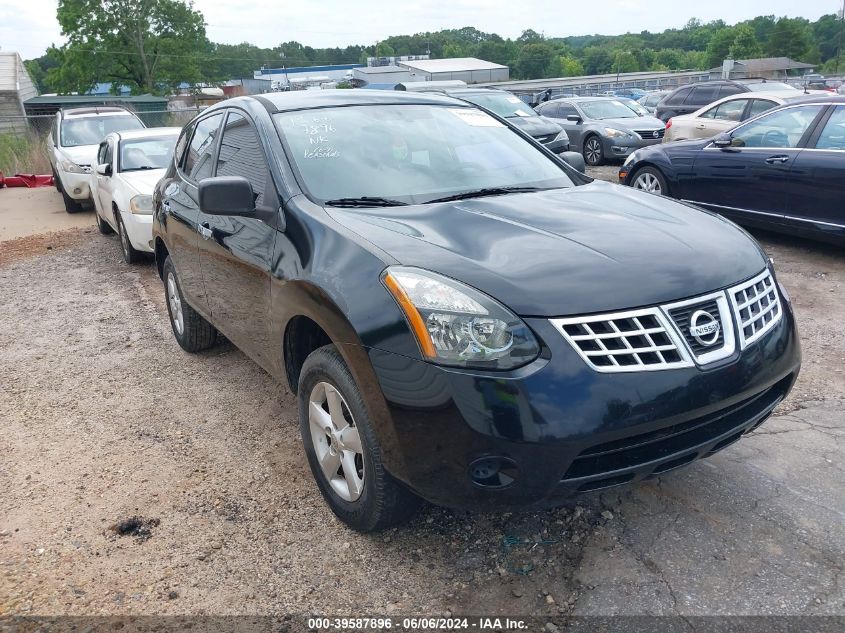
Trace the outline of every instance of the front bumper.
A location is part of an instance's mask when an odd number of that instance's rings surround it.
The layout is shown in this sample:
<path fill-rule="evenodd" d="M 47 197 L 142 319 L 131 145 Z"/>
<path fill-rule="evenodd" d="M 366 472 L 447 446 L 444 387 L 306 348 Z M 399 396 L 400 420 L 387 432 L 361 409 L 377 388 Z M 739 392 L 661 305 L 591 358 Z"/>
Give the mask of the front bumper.
<path fill-rule="evenodd" d="M 662 138 L 652 139 L 648 139 L 625 137 L 627 138 L 603 138 L 604 154 L 607 158 L 625 158 L 638 149 L 662 143 Z"/>
<path fill-rule="evenodd" d="M 559 154 L 570 150 L 570 143 L 568 139 L 556 139 L 544 144 L 548 149 L 554 153 Z"/>
<path fill-rule="evenodd" d="M 546 318 L 525 320 L 546 346 L 539 359 L 513 372 L 495 373 L 445 368 L 376 349 L 369 349 L 370 358 L 392 419 L 390 438 L 381 449 L 389 471 L 423 498 L 439 505 L 468 509 L 497 510 L 553 505 L 572 495 L 650 478 L 717 452 L 760 424 L 791 389 L 800 369 L 800 346 L 790 305 L 783 300 L 783 318 L 771 331 L 743 351 L 704 369 L 697 367 L 648 372 L 603 374 L 590 369 Z M 479 482 L 477 464 L 498 464 L 507 476 Z"/>
<path fill-rule="evenodd" d="M 143 252 L 152 253 L 153 249 L 151 245 L 152 239 L 152 215 L 142 215 L 125 212 L 121 212 L 121 218 L 130 242 L 135 249 Z"/>
<path fill-rule="evenodd" d="M 72 198 L 79 201 L 85 201 L 91 198 L 90 180 L 92 176 L 89 174 L 72 173 L 59 169 L 58 174 L 64 191 Z"/>

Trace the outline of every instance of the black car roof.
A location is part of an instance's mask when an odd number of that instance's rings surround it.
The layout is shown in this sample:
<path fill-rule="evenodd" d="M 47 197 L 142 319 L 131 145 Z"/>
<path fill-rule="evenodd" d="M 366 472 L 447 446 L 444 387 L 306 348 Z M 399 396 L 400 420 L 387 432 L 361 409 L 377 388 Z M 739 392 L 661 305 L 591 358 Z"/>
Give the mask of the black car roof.
<path fill-rule="evenodd" d="M 326 90 L 312 91 L 305 90 L 264 94 L 250 97 L 242 97 L 218 103 L 212 108 L 225 107 L 243 99 L 260 101 L 269 112 L 282 112 L 303 109 L 338 106 L 357 105 L 417 104 L 428 105 L 447 105 L 468 107 L 467 103 L 435 92 L 415 92 L 357 89 L 330 89 Z"/>

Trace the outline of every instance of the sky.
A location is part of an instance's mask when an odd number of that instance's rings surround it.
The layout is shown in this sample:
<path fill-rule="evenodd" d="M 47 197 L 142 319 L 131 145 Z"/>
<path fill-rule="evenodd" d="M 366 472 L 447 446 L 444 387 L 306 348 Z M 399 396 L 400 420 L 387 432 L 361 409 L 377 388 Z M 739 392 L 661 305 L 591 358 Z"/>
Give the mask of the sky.
<path fill-rule="evenodd" d="M 648 30 L 652 32 L 681 27 L 692 17 L 707 21 L 721 18 L 730 24 L 764 14 L 814 19 L 841 10 L 843 0 L 710 0 L 703 2 L 682 3 L 677 0 L 519 0 L 424 0 L 418 3 L 377 0 L 244 0 L 195 0 L 194 5 L 205 16 L 208 36 L 212 41 L 226 43 L 248 42 L 264 47 L 271 47 L 285 41 L 295 40 L 314 47 L 345 46 L 351 44 L 372 44 L 388 36 L 470 26 L 513 39 L 529 27 L 550 37 L 599 33 L 609 35 Z M 41 56 L 49 45 L 63 42 L 55 15 L 58 0 L 0 0 L 0 50 L 19 52 L 24 59 Z"/>

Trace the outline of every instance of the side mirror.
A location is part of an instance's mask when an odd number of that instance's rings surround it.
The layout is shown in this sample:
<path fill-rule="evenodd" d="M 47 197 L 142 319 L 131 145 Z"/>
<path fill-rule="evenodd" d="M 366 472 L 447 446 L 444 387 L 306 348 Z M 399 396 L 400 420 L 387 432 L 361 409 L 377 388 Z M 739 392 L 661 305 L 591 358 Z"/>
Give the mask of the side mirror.
<path fill-rule="evenodd" d="M 100 175 L 107 176 L 112 176 L 112 169 L 110 164 L 98 164 L 96 168 L 96 173 Z"/>
<path fill-rule="evenodd" d="M 245 177 L 239 176 L 232 177 L 212 177 L 201 180 L 198 186 L 198 199 L 200 210 L 208 215 L 235 216 L 255 216 L 255 196 L 251 184 Z"/>
<path fill-rule="evenodd" d="M 567 115 L 566 120 L 577 123 L 580 123 L 582 120 L 580 116 L 576 114 L 571 114 Z"/>
<path fill-rule="evenodd" d="M 566 151 L 559 154 L 560 158 L 573 168 L 582 173 L 586 173 L 585 162 L 583 155 L 581 153 L 573 151 Z"/>
<path fill-rule="evenodd" d="M 732 146 L 732 136 L 728 133 L 722 133 L 714 138 L 713 142 L 715 147 L 720 148 L 726 148 Z"/>

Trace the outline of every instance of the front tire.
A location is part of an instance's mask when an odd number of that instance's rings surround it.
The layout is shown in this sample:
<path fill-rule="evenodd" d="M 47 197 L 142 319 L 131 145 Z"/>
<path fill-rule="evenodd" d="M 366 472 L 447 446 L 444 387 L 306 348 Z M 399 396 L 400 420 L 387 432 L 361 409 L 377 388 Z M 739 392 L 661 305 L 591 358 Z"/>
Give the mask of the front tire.
<path fill-rule="evenodd" d="M 178 343 L 183 350 L 192 353 L 200 352 L 213 346 L 217 337 L 217 330 L 188 304 L 184 298 L 175 268 L 169 255 L 165 260 L 162 271 L 168 311 L 173 332 Z"/>
<path fill-rule="evenodd" d="M 390 476 L 385 470 L 380 457 L 381 450 L 360 391 L 335 346 L 327 345 L 313 352 L 306 360 L 300 373 L 298 396 L 300 428 L 304 446 L 312 473 L 322 495 L 336 516 L 354 530 L 365 533 L 384 529 L 406 522 L 419 508 L 421 500 Z"/>
<path fill-rule="evenodd" d="M 117 230 L 124 260 L 128 264 L 136 264 L 143 260 L 143 254 L 132 246 L 130 239 L 120 216 L 119 212 L 115 210 L 114 214 L 117 226 Z"/>
<path fill-rule="evenodd" d="M 601 139 L 595 135 L 591 135 L 584 141 L 583 154 L 586 163 L 591 166 L 599 166 L 603 164 L 604 160 L 603 147 Z"/>
<path fill-rule="evenodd" d="M 62 196 L 66 212 L 69 213 L 76 213 L 82 211 L 83 207 L 81 203 L 70 197 L 64 189 L 60 190 Z"/>
<path fill-rule="evenodd" d="M 664 176 L 658 169 L 650 166 L 646 166 L 636 171 L 632 177 L 631 182 L 631 187 L 657 195 L 668 196 L 669 192 L 668 185 Z"/>
<path fill-rule="evenodd" d="M 95 219 L 97 227 L 100 233 L 104 235 L 111 235 L 114 231 L 110 225 L 102 219 L 98 212 L 95 209 Z"/>

